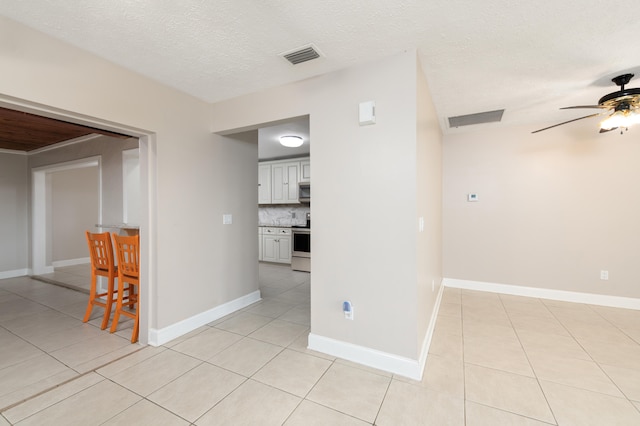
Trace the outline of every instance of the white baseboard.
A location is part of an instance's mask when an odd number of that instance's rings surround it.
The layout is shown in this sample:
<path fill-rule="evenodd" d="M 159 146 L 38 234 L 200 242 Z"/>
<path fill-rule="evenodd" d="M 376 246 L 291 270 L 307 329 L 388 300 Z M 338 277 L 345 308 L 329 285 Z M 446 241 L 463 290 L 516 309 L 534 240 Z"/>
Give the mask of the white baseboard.
<path fill-rule="evenodd" d="M 72 266 L 82 264 L 90 264 L 90 260 L 89 256 L 84 258 L 70 259 L 67 260 L 57 261 L 52 262 L 52 266 L 55 268 L 56 267 L 61 267 Z"/>
<path fill-rule="evenodd" d="M 44 266 L 39 270 L 29 269 L 29 275 L 40 275 L 52 273 L 54 272 L 54 267 L 52 266 Z"/>
<path fill-rule="evenodd" d="M 621 308 L 640 310 L 640 298 L 632 298 L 616 296 L 577 292 L 511 285 L 446 278 L 443 281 L 444 286 L 449 287 L 514 295 L 519 296 L 538 298 L 570 302 Z"/>
<path fill-rule="evenodd" d="M 314 350 L 367 366 L 400 375 L 420 381 L 421 373 L 421 369 L 418 360 L 408 358 L 349 343 L 310 333 L 308 339 L 308 348 Z"/>
<path fill-rule="evenodd" d="M 420 372 L 420 378 L 417 380 L 421 380 L 425 367 L 430 346 L 435 328 L 445 286 L 442 282 L 441 283 L 437 297 L 425 337 L 423 343 L 421 352 L 419 360 Z"/>
<path fill-rule="evenodd" d="M 29 275 L 29 270 L 26 268 L 22 269 L 19 269 L 7 271 L 0 271 L 0 279 L 12 278 L 17 277 Z"/>
<path fill-rule="evenodd" d="M 202 326 L 217 320 L 227 315 L 261 300 L 260 291 L 258 290 L 209 310 L 193 316 L 161 329 L 149 329 L 149 344 L 153 346 L 160 346 L 174 339 L 192 331 Z"/>
<path fill-rule="evenodd" d="M 384 371 L 410 378 L 416 380 L 421 380 L 426 362 L 429 349 L 435 327 L 439 309 L 444 289 L 444 285 L 440 285 L 440 287 L 428 327 L 423 342 L 419 358 L 416 360 L 341 341 L 311 333 L 308 338 L 308 348 L 320 352 L 324 353 Z"/>

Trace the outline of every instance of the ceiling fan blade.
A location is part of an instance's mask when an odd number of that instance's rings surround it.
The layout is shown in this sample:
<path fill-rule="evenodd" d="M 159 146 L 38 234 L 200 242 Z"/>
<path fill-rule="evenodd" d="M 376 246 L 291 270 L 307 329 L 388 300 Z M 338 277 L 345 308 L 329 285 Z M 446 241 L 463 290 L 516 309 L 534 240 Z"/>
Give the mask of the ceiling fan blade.
<path fill-rule="evenodd" d="M 598 105 L 583 105 L 579 106 L 573 106 L 559 108 L 562 110 L 567 109 L 587 109 L 592 108 L 605 109 L 609 108 L 608 106 Z"/>
<path fill-rule="evenodd" d="M 607 129 L 603 129 L 601 128 L 599 132 L 600 133 L 604 133 L 612 131 L 618 129 L 618 127 L 613 127 L 615 128 Z"/>
<path fill-rule="evenodd" d="M 531 133 L 536 133 L 556 127 L 576 121 L 601 115 L 603 113 L 594 113 L 596 114 L 592 114 L 578 118 L 570 120 L 560 123 L 544 128 L 534 131 Z"/>

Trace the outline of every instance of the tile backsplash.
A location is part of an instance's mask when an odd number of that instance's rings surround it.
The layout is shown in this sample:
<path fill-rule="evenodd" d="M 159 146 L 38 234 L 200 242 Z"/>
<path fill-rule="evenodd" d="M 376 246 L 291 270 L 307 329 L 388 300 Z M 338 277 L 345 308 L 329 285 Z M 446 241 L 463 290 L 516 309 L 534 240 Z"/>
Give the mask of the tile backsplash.
<path fill-rule="evenodd" d="M 284 206 L 277 206 L 259 207 L 258 213 L 259 225 L 262 226 L 283 226 L 302 225 L 306 224 L 306 214 L 311 211 L 309 206 L 296 206 L 286 205 Z"/>

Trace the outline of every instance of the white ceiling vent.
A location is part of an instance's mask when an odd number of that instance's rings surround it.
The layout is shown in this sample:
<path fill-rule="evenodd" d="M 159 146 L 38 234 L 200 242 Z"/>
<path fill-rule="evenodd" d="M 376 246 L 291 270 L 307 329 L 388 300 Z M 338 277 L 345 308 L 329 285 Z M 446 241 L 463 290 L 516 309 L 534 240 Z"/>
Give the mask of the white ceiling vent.
<path fill-rule="evenodd" d="M 281 56 L 291 63 L 293 65 L 295 65 L 315 59 L 319 58 L 321 55 L 320 51 L 312 44 L 309 44 L 280 54 L 279 56 Z"/>
<path fill-rule="evenodd" d="M 478 113 L 458 116 L 448 118 L 450 128 L 454 128 L 471 125 L 501 121 L 504 109 L 498 110 Z"/>

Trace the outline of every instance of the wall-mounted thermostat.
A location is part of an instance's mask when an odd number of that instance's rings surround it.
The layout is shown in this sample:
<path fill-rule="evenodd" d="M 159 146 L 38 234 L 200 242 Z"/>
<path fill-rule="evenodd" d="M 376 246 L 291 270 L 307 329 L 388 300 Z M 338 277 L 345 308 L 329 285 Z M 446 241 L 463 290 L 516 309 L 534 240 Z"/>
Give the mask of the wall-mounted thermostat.
<path fill-rule="evenodd" d="M 467 201 L 470 202 L 474 202 L 478 201 L 478 194 L 474 193 L 471 193 L 467 194 Z"/>

